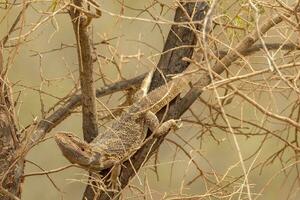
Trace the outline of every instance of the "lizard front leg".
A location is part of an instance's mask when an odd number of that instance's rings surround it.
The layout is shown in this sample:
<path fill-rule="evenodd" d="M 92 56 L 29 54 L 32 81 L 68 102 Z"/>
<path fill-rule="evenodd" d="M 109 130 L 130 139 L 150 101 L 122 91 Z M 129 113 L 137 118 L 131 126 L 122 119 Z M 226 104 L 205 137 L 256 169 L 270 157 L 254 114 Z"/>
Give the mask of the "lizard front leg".
<path fill-rule="evenodd" d="M 112 190 L 117 191 L 120 189 L 119 177 L 121 170 L 121 164 L 119 163 L 117 163 L 112 167 L 109 181 L 110 181 L 110 185 Z"/>
<path fill-rule="evenodd" d="M 169 120 L 160 124 L 158 119 L 156 115 L 152 112 L 151 111 L 147 111 L 145 114 L 145 123 L 148 127 L 153 133 L 155 137 L 161 136 L 162 135 L 167 134 L 170 129 L 179 129 L 181 126 L 181 121 L 179 118 L 178 120 L 172 119 Z"/>
<path fill-rule="evenodd" d="M 119 191 L 120 187 L 119 180 L 118 178 L 120 174 L 121 169 L 121 165 L 123 160 L 113 159 L 109 156 L 108 157 L 104 155 L 100 157 L 102 158 L 96 158 L 95 161 L 94 165 L 98 165 L 98 169 L 93 169 L 97 171 L 104 169 L 111 168 L 110 173 L 109 171 L 108 185 L 110 189 L 114 192 L 115 192 Z M 95 163 L 98 162 L 97 164 Z"/>

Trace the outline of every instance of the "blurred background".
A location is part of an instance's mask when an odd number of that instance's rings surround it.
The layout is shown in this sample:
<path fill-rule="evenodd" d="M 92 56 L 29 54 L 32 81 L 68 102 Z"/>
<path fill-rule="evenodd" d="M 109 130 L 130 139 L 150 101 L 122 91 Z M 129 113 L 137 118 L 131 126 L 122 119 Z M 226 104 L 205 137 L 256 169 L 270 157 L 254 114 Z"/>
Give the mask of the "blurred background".
<path fill-rule="evenodd" d="M 247 199 L 247 192 L 236 144 L 222 116 L 210 106 L 218 107 L 213 90 L 209 88 L 183 117 L 184 126 L 175 133 L 170 133 L 158 152 L 157 172 L 154 168 L 154 158 L 147 162 L 130 184 L 136 186 L 127 188 L 122 195 L 125 199 L 170 199 L 174 196 L 193 196 L 205 199 Z M 27 10 L 23 22 L 23 29 L 16 31 L 8 45 L 16 44 L 18 35 L 28 34 L 28 38 L 19 46 L 17 51 L 7 48 L 3 54 L 15 57 L 9 61 L 9 79 L 13 86 L 14 97 L 17 102 L 16 111 L 21 129 L 41 118 L 43 113 L 79 86 L 78 77 L 78 65 L 73 28 L 68 13 L 58 13 L 52 18 L 41 23 L 34 31 L 30 31 L 40 19 L 45 19 L 53 9 L 53 1 L 33 1 Z M 124 78 L 132 78 L 153 68 L 157 63 L 170 27 L 176 7 L 176 1 L 127 1 L 101 1 L 102 17 L 93 21 L 91 26 L 92 40 L 97 43 L 96 50 L 100 56 L 95 65 L 95 75 L 97 89 Z M 245 160 L 244 162 L 253 199 L 299 199 L 298 153 L 287 147 L 287 143 L 269 133 L 279 134 L 287 141 L 295 141 L 297 132 L 293 127 L 288 128 L 286 124 L 270 119 L 240 97 L 235 95 L 231 98 L 223 98 L 231 102 L 223 104 L 227 115 L 236 116 L 237 119 L 230 118 L 230 123 L 235 131 L 240 152 Z M 49 175 L 52 181 L 46 176 L 29 176 L 25 178 L 22 195 L 23 200 L 81 199 L 87 179 L 88 172 L 74 167 Z M 291 111 L 299 112 L 295 106 L 298 97 L 277 79 L 272 79 L 272 72 L 232 83 L 267 109 L 294 119 Z M 216 27 L 213 36 L 222 42 L 217 43 L 220 49 L 227 50 L 255 28 L 254 20 L 255 12 L 247 7 L 247 1 L 222 1 L 216 6 L 215 21 L 226 23 L 241 29 Z M 47 135 L 48 139 L 33 148 L 26 157 L 27 160 L 25 174 L 42 171 L 35 164 L 46 170 L 53 170 L 69 164 L 67 160 L 63 157 L 51 136 L 58 130 L 73 132 L 82 137 L 80 108 L 69 117 Z M 248 61 L 254 70 L 260 70 L 268 67 L 268 61 L 262 51 L 235 63 L 224 77 L 249 73 Z M 0 38 L 4 36 L 22 8 L 22 2 L 11 9 L 0 8 Z M 286 23 L 269 32 L 265 38 L 267 42 L 294 41 L 296 33 L 292 32 L 291 26 Z M 261 13 L 260 22 L 276 13 L 270 5 L 276 5 L 276 0 L 257 3 Z M 114 108 L 124 101 L 124 92 L 98 99 L 110 108 Z M 282 51 L 273 53 L 278 65 L 297 60 L 298 52 L 294 51 L 288 55 Z M 101 103 L 97 103 L 100 118 L 108 114 Z M 103 120 L 99 122 L 100 132 L 110 123 Z M 297 68 L 285 72 L 290 75 L 297 75 Z M 161 23 L 154 25 L 151 15 L 157 17 Z M 226 91 L 221 86 L 218 90 L 225 97 Z M 62 0 L 53 10 L 58 10 L 64 2 Z M 200 176 L 199 168 L 205 174 Z M 118 68 L 111 61 L 118 63 Z"/>

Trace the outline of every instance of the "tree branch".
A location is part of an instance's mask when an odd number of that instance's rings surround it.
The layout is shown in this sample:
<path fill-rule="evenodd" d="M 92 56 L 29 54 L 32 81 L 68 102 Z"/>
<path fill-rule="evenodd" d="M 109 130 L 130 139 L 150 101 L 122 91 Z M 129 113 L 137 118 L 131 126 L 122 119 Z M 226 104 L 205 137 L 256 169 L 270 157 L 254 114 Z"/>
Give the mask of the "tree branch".
<path fill-rule="evenodd" d="M 80 80 L 82 95 L 81 101 L 82 105 L 82 120 L 83 134 L 85 141 L 90 142 L 98 135 L 97 117 L 96 102 L 94 83 L 93 76 L 93 64 L 91 43 L 87 27 L 87 20 L 85 14 L 81 14 L 83 12 L 74 7 L 71 7 L 69 13 L 71 17 L 74 31 L 76 36 L 77 46 L 78 59 L 79 63 L 79 70 Z M 75 0 L 74 3 L 77 7 L 82 8 L 82 0 Z"/>

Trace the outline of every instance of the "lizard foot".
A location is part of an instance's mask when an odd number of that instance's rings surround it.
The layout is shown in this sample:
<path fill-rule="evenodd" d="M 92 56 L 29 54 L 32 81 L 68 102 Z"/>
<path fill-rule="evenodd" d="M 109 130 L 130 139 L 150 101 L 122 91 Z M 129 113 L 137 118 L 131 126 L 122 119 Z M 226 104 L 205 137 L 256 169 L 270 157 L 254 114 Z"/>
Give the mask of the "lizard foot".
<path fill-rule="evenodd" d="M 157 137 L 168 133 L 170 129 L 175 130 L 176 130 L 183 126 L 182 125 L 181 119 L 171 119 L 161 124 L 154 132 L 154 136 L 156 136 Z"/>

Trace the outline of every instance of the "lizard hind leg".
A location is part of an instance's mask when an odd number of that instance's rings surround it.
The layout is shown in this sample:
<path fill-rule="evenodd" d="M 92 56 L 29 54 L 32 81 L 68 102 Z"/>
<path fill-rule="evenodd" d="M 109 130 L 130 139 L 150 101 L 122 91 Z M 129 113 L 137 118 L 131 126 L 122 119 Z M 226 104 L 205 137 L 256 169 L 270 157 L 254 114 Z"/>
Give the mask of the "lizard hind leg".
<path fill-rule="evenodd" d="M 119 176 L 121 171 L 121 164 L 119 163 L 117 163 L 112 167 L 109 181 L 110 181 L 110 185 L 112 190 L 117 192 L 118 191 L 122 188 L 121 187 L 119 180 Z"/>
<path fill-rule="evenodd" d="M 151 83 L 152 78 L 154 73 L 154 70 L 151 70 L 146 76 L 142 82 L 140 89 L 135 93 L 134 98 L 133 97 L 134 102 L 137 102 L 142 98 L 146 96 L 149 90 Z"/>

